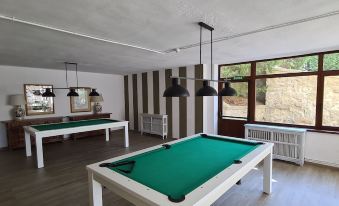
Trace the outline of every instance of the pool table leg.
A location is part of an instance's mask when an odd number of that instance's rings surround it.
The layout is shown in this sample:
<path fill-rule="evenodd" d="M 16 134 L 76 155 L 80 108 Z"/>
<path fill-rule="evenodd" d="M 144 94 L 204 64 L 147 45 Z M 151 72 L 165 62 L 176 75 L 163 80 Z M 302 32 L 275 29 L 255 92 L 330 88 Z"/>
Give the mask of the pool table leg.
<path fill-rule="evenodd" d="M 129 147 L 129 138 L 128 129 L 128 125 L 129 124 L 125 125 L 124 130 L 125 128 L 125 147 Z"/>
<path fill-rule="evenodd" d="M 89 190 L 89 205 L 92 206 L 101 206 L 103 205 L 102 196 L 102 185 L 93 178 L 93 174 L 92 172 L 88 172 L 88 176 Z"/>
<path fill-rule="evenodd" d="M 106 137 L 106 141 L 109 141 L 109 136 L 110 130 L 111 129 L 107 128 L 105 130 Z"/>
<path fill-rule="evenodd" d="M 43 153 L 42 142 L 42 137 L 38 136 L 35 137 L 36 144 L 36 148 L 37 162 L 37 167 L 40 168 L 44 167 Z"/>
<path fill-rule="evenodd" d="M 263 172 L 263 190 L 266 194 L 270 194 L 272 190 L 272 151 L 265 157 L 264 161 Z"/>
<path fill-rule="evenodd" d="M 26 156 L 30 156 L 32 155 L 31 148 L 31 144 L 30 133 L 29 133 L 25 131 L 25 142 L 26 152 Z"/>

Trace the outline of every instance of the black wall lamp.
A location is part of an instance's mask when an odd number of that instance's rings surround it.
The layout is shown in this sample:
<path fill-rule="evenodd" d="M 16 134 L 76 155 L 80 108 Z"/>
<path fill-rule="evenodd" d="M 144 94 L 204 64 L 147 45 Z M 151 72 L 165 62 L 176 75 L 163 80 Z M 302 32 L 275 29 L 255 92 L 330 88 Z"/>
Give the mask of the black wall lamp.
<path fill-rule="evenodd" d="M 69 90 L 69 92 L 67 94 L 68 97 L 75 97 L 80 95 L 76 92 L 76 89 L 82 88 L 78 86 L 78 64 L 76 63 L 68 62 L 64 62 L 65 66 L 66 78 L 66 88 L 56 88 L 50 89 L 52 88 L 46 88 L 45 92 L 43 94 L 42 92 L 42 97 L 54 97 L 56 96 L 53 91 L 55 89 L 65 90 Z M 75 87 L 69 87 L 68 84 L 68 65 L 75 65 L 75 67 L 77 86 Z M 89 95 L 90 96 L 100 96 L 100 94 L 95 90 L 97 89 L 92 89 L 92 90 Z"/>
<path fill-rule="evenodd" d="M 189 93 L 186 88 L 183 87 L 178 84 L 178 80 L 180 79 L 184 79 L 198 81 L 203 81 L 203 87 L 199 89 L 196 93 L 196 96 L 234 96 L 236 95 L 236 91 L 232 88 L 230 86 L 230 82 L 226 81 L 213 80 L 213 79 L 210 80 L 206 79 L 200 79 L 184 77 L 171 76 L 172 80 L 172 86 L 168 87 L 164 92 L 163 96 L 166 97 L 185 97 L 189 96 Z M 198 24 L 200 27 L 200 65 L 201 65 L 202 43 L 202 28 L 204 28 L 210 31 L 211 33 L 211 37 L 210 41 L 211 45 L 211 78 L 212 78 L 213 70 L 213 35 L 212 35 L 214 28 L 208 25 L 203 22 L 199 22 Z M 213 87 L 209 86 L 209 82 L 220 82 L 225 83 L 225 87 L 218 93 L 217 92 Z"/>

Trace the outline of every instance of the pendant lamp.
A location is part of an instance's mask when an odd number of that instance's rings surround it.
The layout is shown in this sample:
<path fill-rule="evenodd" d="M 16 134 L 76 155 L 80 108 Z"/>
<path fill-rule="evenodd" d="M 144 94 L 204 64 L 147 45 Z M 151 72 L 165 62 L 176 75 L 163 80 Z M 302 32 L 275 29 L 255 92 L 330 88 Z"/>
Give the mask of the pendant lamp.
<path fill-rule="evenodd" d="M 209 84 L 208 80 L 204 80 L 203 83 L 203 87 L 197 91 L 196 96 L 216 96 L 218 95 L 216 91 L 213 87 L 209 86 Z"/>
<path fill-rule="evenodd" d="M 203 87 L 199 89 L 196 93 L 196 96 L 234 96 L 237 94 L 235 90 L 234 89 L 230 87 L 230 83 L 227 81 L 218 80 L 214 80 L 212 79 L 213 69 L 213 32 L 214 28 L 202 22 L 199 22 L 200 30 L 200 66 L 201 64 L 201 60 L 202 38 L 202 28 L 204 28 L 210 31 L 211 33 L 211 37 L 210 41 L 211 45 L 211 78 L 210 80 L 206 79 L 200 79 L 192 78 L 188 77 L 172 76 L 172 86 L 169 87 L 164 91 L 163 96 L 166 97 L 186 97 L 190 95 L 186 88 L 183 87 L 179 85 L 178 80 L 180 79 L 184 79 L 198 81 L 203 81 Z M 210 81 L 215 82 L 225 83 L 225 87 L 218 93 L 217 92 L 213 87 L 209 86 L 209 82 L 212 82 Z M 93 90 L 90 95 L 91 96 Z"/>
<path fill-rule="evenodd" d="M 225 82 L 224 88 L 220 91 L 219 90 L 218 96 L 236 96 L 237 94 L 236 90 L 230 87 L 230 82 Z"/>
<path fill-rule="evenodd" d="M 199 22 L 200 28 L 200 65 L 201 63 L 201 53 L 202 35 L 202 27 L 203 27 L 211 32 L 211 37 L 210 41 L 211 45 L 211 65 L 211 77 L 212 79 L 213 69 L 213 37 L 212 33 L 214 29 L 214 28 L 202 22 Z M 209 81 L 207 80 L 203 80 L 203 87 L 199 89 L 196 93 L 196 96 L 216 96 L 218 95 L 216 90 L 213 87 L 209 86 Z"/>
<path fill-rule="evenodd" d="M 55 95 L 51 90 L 50 88 L 46 88 L 45 92 L 42 94 L 42 97 L 55 97 Z"/>
<path fill-rule="evenodd" d="M 178 78 L 172 78 L 172 86 L 168 87 L 165 91 L 164 90 L 163 97 L 186 97 L 190 96 L 190 95 L 186 88 L 183 87 L 178 84 Z"/>
<path fill-rule="evenodd" d="M 69 97 L 73 96 L 74 97 L 79 96 L 79 94 L 74 90 L 76 89 L 72 88 L 70 89 L 69 90 L 69 91 L 67 95 Z"/>
<path fill-rule="evenodd" d="M 95 90 L 97 89 L 92 89 L 89 95 L 90 96 L 100 96 L 100 94 Z"/>

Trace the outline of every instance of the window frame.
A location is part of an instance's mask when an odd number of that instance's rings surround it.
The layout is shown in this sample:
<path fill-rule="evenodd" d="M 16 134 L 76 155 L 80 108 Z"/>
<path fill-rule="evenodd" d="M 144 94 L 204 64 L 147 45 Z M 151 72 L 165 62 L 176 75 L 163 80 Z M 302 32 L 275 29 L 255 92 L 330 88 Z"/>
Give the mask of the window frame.
<path fill-rule="evenodd" d="M 339 76 L 339 70 L 330 70 L 324 71 L 324 57 L 326 54 L 339 53 L 339 50 L 335 50 L 333 51 L 329 51 L 317 53 L 313 53 L 291 56 L 282 57 L 270 59 L 266 59 L 243 62 L 228 64 L 222 64 L 218 66 L 218 74 L 219 80 L 224 81 L 227 79 L 225 78 L 220 78 L 221 72 L 221 67 L 234 65 L 241 64 L 251 64 L 251 69 L 250 76 L 246 76 L 241 80 L 230 80 L 230 82 L 248 82 L 248 105 L 247 118 L 242 119 L 249 123 L 264 124 L 280 126 L 286 126 L 311 129 L 315 131 L 323 131 L 327 130 L 332 131 L 339 131 L 339 127 L 325 126 L 322 124 L 323 120 L 323 111 L 324 89 L 324 82 L 326 76 Z M 257 79 L 279 78 L 288 77 L 310 76 L 314 75 L 317 77 L 316 104 L 315 126 L 305 125 L 301 125 L 269 122 L 255 121 L 255 112 L 256 88 L 255 83 Z M 314 71 L 306 72 L 305 71 L 294 73 L 270 74 L 256 74 L 256 66 L 258 62 L 262 62 L 276 60 L 304 57 L 308 57 L 309 56 L 318 56 L 318 71 Z M 222 107 L 222 97 L 219 97 L 219 102 L 218 106 L 219 110 L 219 121 L 223 119 L 227 119 L 231 120 L 236 117 L 231 117 L 223 116 Z M 218 88 L 220 92 L 223 86 L 219 84 Z"/>
<path fill-rule="evenodd" d="M 223 108 L 223 102 L 222 97 L 219 97 L 219 106 L 220 116 L 224 118 L 231 119 L 242 120 L 246 121 L 248 120 L 249 112 L 249 99 L 248 97 L 247 113 L 247 117 L 243 117 L 229 116 L 223 115 L 222 106 Z M 248 87 L 248 96 L 250 95 L 249 91 L 250 91 L 249 77 L 245 77 L 241 80 L 228 80 L 229 82 L 234 83 L 247 83 Z M 220 91 L 221 90 L 223 86 L 222 84 L 218 84 L 218 91 Z M 221 78 L 218 80 L 225 81 L 226 81 L 227 78 Z"/>

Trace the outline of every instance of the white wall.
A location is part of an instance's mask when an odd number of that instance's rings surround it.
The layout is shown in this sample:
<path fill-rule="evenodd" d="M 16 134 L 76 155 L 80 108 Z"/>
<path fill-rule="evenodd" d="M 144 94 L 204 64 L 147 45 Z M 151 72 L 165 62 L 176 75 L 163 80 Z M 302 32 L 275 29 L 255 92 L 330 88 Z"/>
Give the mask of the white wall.
<path fill-rule="evenodd" d="M 307 132 L 306 139 L 305 151 L 305 155 L 306 161 L 332 166 L 339 167 L 339 135 L 337 134 L 331 134 L 312 132 Z"/>
<path fill-rule="evenodd" d="M 66 87 L 65 76 L 65 71 L 59 70 L 42 69 L 21 67 L 0 66 L 0 121 L 8 120 L 12 119 L 11 109 L 14 107 L 7 104 L 8 96 L 14 94 L 23 94 L 23 84 L 51 84 L 55 87 Z M 79 86 L 97 88 L 99 93 L 102 93 L 104 99 L 103 106 L 103 112 L 108 112 L 112 113 L 111 118 L 124 119 L 124 83 L 123 76 L 119 75 L 104 74 L 83 72 L 78 72 L 79 82 Z M 55 114 L 50 115 L 29 116 L 25 118 L 36 118 L 56 116 L 79 115 L 87 113 L 70 113 L 70 108 L 69 97 L 66 96 L 68 90 L 55 90 L 56 97 L 55 98 Z M 0 131 L 0 147 L 7 147 L 7 142 L 6 133 L 3 124 L 1 124 Z M 69 71 L 69 86 L 76 86 L 75 71 Z"/>

